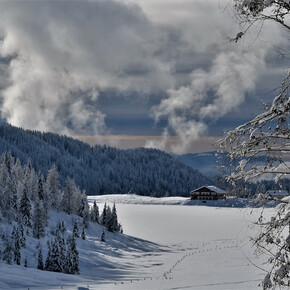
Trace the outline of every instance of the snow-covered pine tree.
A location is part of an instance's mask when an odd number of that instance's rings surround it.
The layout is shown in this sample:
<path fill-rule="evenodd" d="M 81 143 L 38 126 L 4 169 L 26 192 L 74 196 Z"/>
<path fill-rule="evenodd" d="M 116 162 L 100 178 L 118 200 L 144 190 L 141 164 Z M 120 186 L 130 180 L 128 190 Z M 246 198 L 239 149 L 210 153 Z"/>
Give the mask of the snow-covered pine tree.
<path fill-rule="evenodd" d="M 90 212 L 91 220 L 92 222 L 97 223 L 99 222 L 99 209 L 97 205 L 96 200 L 94 200 L 93 207 L 91 209 L 91 214 Z"/>
<path fill-rule="evenodd" d="M 104 226 L 108 228 L 111 227 L 111 221 L 112 211 L 110 206 L 108 205 L 107 204 L 106 213 L 106 217 L 105 221 Z"/>
<path fill-rule="evenodd" d="M 31 164 L 31 163 L 30 159 L 24 169 L 24 187 L 26 187 L 28 196 L 32 201 L 35 201 L 37 195 L 38 187 L 37 180 L 37 176 L 34 169 Z"/>
<path fill-rule="evenodd" d="M 107 217 L 107 206 L 105 202 L 102 213 L 100 217 L 100 222 L 99 222 L 100 224 L 105 226 Z"/>
<path fill-rule="evenodd" d="M 33 237 L 37 239 L 39 239 L 45 236 L 46 215 L 45 215 L 41 200 L 37 197 L 34 206 L 33 215 L 32 219 L 32 223 Z"/>
<path fill-rule="evenodd" d="M 5 162 L 5 155 L 4 153 L 1 157 L 0 170 L 0 192 L 3 193 L 3 191 L 6 185 L 7 180 L 9 177 L 10 176 L 9 171 Z"/>
<path fill-rule="evenodd" d="M 38 250 L 39 248 L 38 253 L 38 262 L 37 269 L 42 270 L 44 270 L 43 258 L 42 249 L 41 245 L 39 243 L 38 245 Z"/>
<path fill-rule="evenodd" d="M 79 235 L 78 222 L 77 220 L 74 221 L 73 232 L 73 237 L 75 238 L 79 238 Z"/>
<path fill-rule="evenodd" d="M 61 210 L 70 215 L 71 214 L 77 214 L 77 209 L 76 211 L 77 206 L 76 201 L 77 190 L 78 190 L 74 182 L 71 178 L 67 178 L 65 182 L 65 187 L 64 192 L 62 196 L 61 205 Z"/>
<path fill-rule="evenodd" d="M 86 195 L 85 196 L 85 192 L 82 192 L 81 196 L 80 197 L 80 201 L 78 209 L 78 215 L 83 218 L 83 224 L 86 229 L 88 226 L 89 219 L 90 217 L 89 208 Z"/>
<path fill-rule="evenodd" d="M 2 195 L 2 202 L 3 206 L 2 210 L 3 216 L 7 218 L 7 221 L 10 225 L 12 222 L 17 220 L 17 210 L 18 212 L 17 198 L 16 187 L 14 183 L 13 184 L 13 179 L 11 175 L 7 176 L 6 184 L 3 190 Z"/>
<path fill-rule="evenodd" d="M 120 230 L 120 224 L 118 222 L 117 212 L 116 207 L 114 202 L 112 209 L 111 218 L 110 216 L 110 221 L 109 225 L 108 230 L 112 232 L 119 232 Z"/>
<path fill-rule="evenodd" d="M 79 264 L 79 254 L 77 250 L 76 243 L 76 241 L 74 237 L 72 236 L 69 240 L 68 246 L 70 253 L 71 251 L 72 259 L 72 265 L 71 274 L 78 274 L 80 273 Z"/>
<path fill-rule="evenodd" d="M 52 271 L 51 268 L 51 261 L 52 245 L 52 241 L 47 241 L 47 248 L 48 250 L 46 259 L 45 264 L 44 270 L 45 269 L 47 271 Z"/>
<path fill-rule="evenodd" d="M 12 169 L 12 174 L 15 178 L 16 181 L 22 181 L 23 179 L 23 170 L 20 160 L 17 158 L 14 165 Z"/>
<path fill-rule="evenodd" d="M 22 221 L 23 224 L 28 227 L 31 227 L 31 204 L 30 200 L 28 196 L 28 191 L 26 186 L 24 186 L 24 187 L 20 201 L 19 208 L 19 210 Z"/>
<path fill-rule="evenodd" d="M 44 179 L 42 174 L 40 173 L 42 172 L 39 172 L 38 177 L 38 198 L 41 200 L 45 199 L 44 198 Z"/>
<path fill-rule="evenodd" d="M 18 265 L 20 265 L 21 261 L 21 255 L 20 250 L 21 246 L 20 239 L 20 234 L 18 228 L 17 229 L 14 225 L 13 230 L 11 236 L 12 247 L 14 256 L 14 262 Z"/>
<path fill-rule="evenodd" d="M 64 240 L 64 235 L 60 233 L 57 233 L 59 234 L 55 237 L 59 240 L 58 241 L 60 252 L 60 263 L 62 271 L 63 273 L 65 268 L 66 251 L 67 253 L 65 238 Z"/>
<path fill-rule="evenodd" d="M 12 254 L 13 254 L 12 252 L 13 250 L 11 241 L 8 236 L 8 234 L 5 234 L 4 241 L 4 247 L 2 255 L 2 260 L 6 262 L 8 264 L 12 264 Z"/>
<path fill-rule="evenodd" d="M 3 155 L 3 161 L 6 166 L 9 176 L 12 172 L 12 165 L 14 162 L 13 158 L 10 151 L 6 152 Z"/>
<path fill-rule="evenodd" d="M 24 228 L 22 224 L 18 224 L 18 231 L 20 235 L 20 246 L 22 247 L 26 247 L 26 237 L 24 232 Z"/>
<path fill-rule="evenodd" d="M 60 189 L 60 185 L 59 176 L 56 165 L 54 164 L 50 170 L 48 172 L 46 183 L 47 197 L 48 199 L 47 204 L 48 208 L 58 209 L 58 208 L 60 205 L 61 196 Z"/>
<path fill-rule="evenodd" d="M 66 259 L 64 272 L 68 274 L 79 274 L 79 254 L 76 247 L 76 242 L 74 237 L 73 236 L 69 236 L 66 242 L 67 246 L 66 257 Z"/>
<path fill-rule="evenodd" d="M 60 239 L 56 236 L 53 241 L 52 244 L 51 248 L 50 261 L 50 268 L 49 266 L 50 271 L 57 272 L 62 272 L 63 270 L 63 262 L 65 261 L 61 260 L 62 252 L 61 254 L 61 250 Z"/>

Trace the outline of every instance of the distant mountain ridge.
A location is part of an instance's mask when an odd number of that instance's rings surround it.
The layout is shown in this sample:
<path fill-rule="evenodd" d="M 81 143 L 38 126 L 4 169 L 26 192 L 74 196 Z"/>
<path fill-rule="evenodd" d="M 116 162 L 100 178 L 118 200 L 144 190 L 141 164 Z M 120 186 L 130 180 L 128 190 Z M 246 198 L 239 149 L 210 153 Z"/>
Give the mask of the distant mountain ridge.
<path fill-rule="evenodd" d="M 225 174 L 229 174 L 231 169 L 233 170 L 235 168 L 230 168 L 230 163 L 229 156 L 227 156 L 227 153 L 222 153 L 215 151 L 210 152 L 198 153 L 192 153 L 181 155 L 173 155 L 176 159 L 193 168 L 199 170 L 203 174 L 210 177 L 217 175 Z M 260 165 L 264 163 L 268 157 L 266 156 L 257 156 L 250 161 L 248 166 Z M 283 161 L 290 163 L 290 156 Z M 237 159 L 235 164 L 238 164 L 239 161 L 242 160 L 242 156 L 241 158 Z M 221 170 L 221 166 L 224 168 Z"/>
<path fill-rule="evenodd" d="M 51 133 L 46 133 L 18 128 L 11 125 L 3 121 L 0 125 L 0 153 L 10 151 L 13 156 L 20 159 L 23 164 L 30 160 L 33 167 L 45 174 L 55 163 L 59 172 L 62 185 L 67 176 L 73 178 L 79 187 L 86 190 L 87 195 L 110 194 L 122 194 L 130 192 L 142 195 L 163 196 L 187 196 L 191 190 L 202 185 L 211 183 L 210 179 L 199 172 L 181 162 L 169 154 L 156 149 L 147 149 L 143 148 L 133 149 L 118 149 L 106 146 L 91 146 L 78 140 L 63 136 Z"/>
<path fill-rule="evenodd" d="M 221 173 L 219 167 L 217 166 L 222 164 L 218 164 L 217 152 L 215 151 L 211 151 L 213 152 L 195 153 L 191 153 L 180 155 L 175 155 L 175 158 L 180 161 L 189 166 L 195 169 L 198 169 L 201 173 L 206 175 L 209 176 L 218 175 Z"/>

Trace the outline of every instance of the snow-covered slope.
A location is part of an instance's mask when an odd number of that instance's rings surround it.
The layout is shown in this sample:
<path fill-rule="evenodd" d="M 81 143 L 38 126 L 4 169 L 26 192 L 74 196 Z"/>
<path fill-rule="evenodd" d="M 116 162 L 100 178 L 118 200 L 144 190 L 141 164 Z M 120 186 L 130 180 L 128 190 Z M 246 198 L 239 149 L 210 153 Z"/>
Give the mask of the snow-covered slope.
<path fill-rule="evenodd" d="M 252 264 L 262 265 L 263 257 L 255 255 L 249 237 L 255 235 L 256 229 L 251 226 L 253 221 L 259 216 L 261 209 L 249 209 L 185 206 L 179 206 L 167 204 L 124 204 L 117 204 L 118 217 L 124 229 L 125 234 L 113 233 L 106 232 L 107 243 L 100 242 L 102 226 L 90 224 L 86 234 L 86 240 L 77 239 L 77 244 L 80 254 L 80 275 L 70 275 L 48 272 L 0 263 L 0 289 L 7 289 L 74 289 L 160 289 L 184 289 L 231 290 L 258 289 L 258 284 L 263 278 L 264 273 Z M 55 213 L 52 223 L 62 218 L 68 226 L 68 232 L 72 231 L 72 216 Z M 114 197 L 103 197 L 102 202 L 110 203 Z M 263 214 L 270 215 L 275 209 L 266 209 Z M 29 264 L 36 263 L 36 256 L 32 256 Z M 168 198 L 172 202 L 177 202 L 172 198 Z M 98 205 L 102 208 L 101 199 Z M 33 248 L 33 238 L 30 243 Z"/>

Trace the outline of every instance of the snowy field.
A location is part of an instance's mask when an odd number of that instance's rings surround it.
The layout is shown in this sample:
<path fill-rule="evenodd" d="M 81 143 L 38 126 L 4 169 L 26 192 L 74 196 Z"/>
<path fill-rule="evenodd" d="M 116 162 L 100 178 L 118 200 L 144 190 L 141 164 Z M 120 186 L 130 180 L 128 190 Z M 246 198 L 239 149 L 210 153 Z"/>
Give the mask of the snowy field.
<path fill-rule="evenodd" d="M 258 285 L 264 276 L 263 272 L 252 264 L 262 265 L 263 261 L 259 256 L 255 255 L 249 237 L 254 234 L 251 221 L 256 219 L 261 210 L 255 209 L 251 215 L 249 209 L 215 208 L 209 207 L 162 205 L 136 205 L 117 204 L 118 213 L 126 234 L 149 240 L 168 247 L 158 258 L 160 265 L 159 269 L 141 268 L 140 280 L 136 278 L 132 281 L 124 281 L 117 284 L 117 289 L 223 289 L 258 289 Z M 153 258 L 149 254 L 148 261 Z"/>
<path fill-rule="evenodd" d="M 156 204 L 157 200 L 150 205 L 149 198 L 141 197 L 139 201 L 130 204 L 118 203 L 117 199 L 121 196 L 97 196 L 88 198 L 90 202 L 96 199 L 101 210 L 104 202 L 116 202 L 119 219 L 124 229 L 124 235 L 107 233 L 107 243 L 100 243 L 101 228 L 93 229 L 88 229 L 86 242 L 78 238 L 78 245 L 80 249 L 80 275 L 69 275 L 47 272 L 0 263 L 1 276 L 0 281 L 0 289 L 122 289 L 209 289 L 214 290 L 225 289 L 259 289 L 258 285 L 264 276 L 264 272 L 253 265 L 261 266 L 264 258 L 255 254 L 249 239 L 256 231 L 252 226 L 252 221 L 256 220 L 262 209 L 221 208 L 202 206 L 184 206 L 175 200 L 175 204 L 169 203 Z M 265 214 L 269 215 L 275 209 L 266 209 Z"/>

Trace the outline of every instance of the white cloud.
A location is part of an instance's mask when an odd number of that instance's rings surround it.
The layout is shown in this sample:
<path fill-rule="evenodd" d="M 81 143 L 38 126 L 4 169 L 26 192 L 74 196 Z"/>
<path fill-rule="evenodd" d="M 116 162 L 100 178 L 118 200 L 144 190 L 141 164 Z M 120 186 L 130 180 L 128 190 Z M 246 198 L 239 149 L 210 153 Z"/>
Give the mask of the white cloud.
<path fill-rule="evenodd" d="M 98 90 L 114 89 L 123 91 L 130 90 L 144 91 L 161 90 L 168 87 L 172 82 L 172 77 L 169 72 L 169 65 L 155 57 L 155 43 L 157 35 L 147 18 L 137 6 L 127 6 L 111 1 L 30 1 L 0 1 L 0 25 L 5 32 L 0 51 L 1 57 L 14 57 L 9 66 L 10 84 L 2 93 L 3 104 L 2 113 L 12 124 L 28 128 L 57 131 L 63 133 L 68 133 L 72 128 L 67 128 L 64 110 L 64 106 L 69 104 L 70 110 L 77 107 L 86 100 L 82 93 L 91 91 L 91 102 L 97 102 Z M 90 107 L 90 113 L 84 113 L 83 108 L 87 106 L 84 104 L 80 109 L 83 117 L 76 113 L 72 123 L 75 130 L 82 128 L 98 115 L 97 121 L 104 118 L 97 108 Z M 104 128 L 104 126 L 94 126 L 94 128 Z M 67 115 L 71 118 L 72 114 Z"/>
<path fill-rule="evenodd" d="M 164 149 L 168 132 L 177 134 L 182 142 L 180 147 L 174 145 L 174 150 L 180 152 L 186 149 L 191 141 L 206 133 L 209 120 L 213 122 L 239 107 L 249 92 L 255 89 L 257 81 L 266 73 L 271 74 L 266 66 L 266 58 L 273 45 L 283 44 L 284 40 L 279 30 L 272 25 L 262 36 L 266 42 L 252 41 L 256 33 L 250 34 L 239 44 L 228 43 L 226 35 L 235 35 L 237 28 L 228 12 L 222 11 L 229 1 L 199 0 L 168 0 L 164 1 L 142 0 L 122 0 L 117 1 L 85 0 L 81 1 L 0 1 L 0 57 L 8 60 L 4 63 L 0 58 L 0 84 L 2 105 L 1 110 L 2 116 L 14 125 L 32 129 L 49 130 L 61 133 L 72 134 L 90 133 L 101 134 L 106 131 L 106 115 L 98 108 L 99 91 L 114 90 L 124 94 L 135 91 L 136 98 L 153 92 L 160 95 L 160 103 L 152 108 L 151 113 L 155 120 L 166 119 L 167 123 L 162 144 L 153 145 Z"/>

